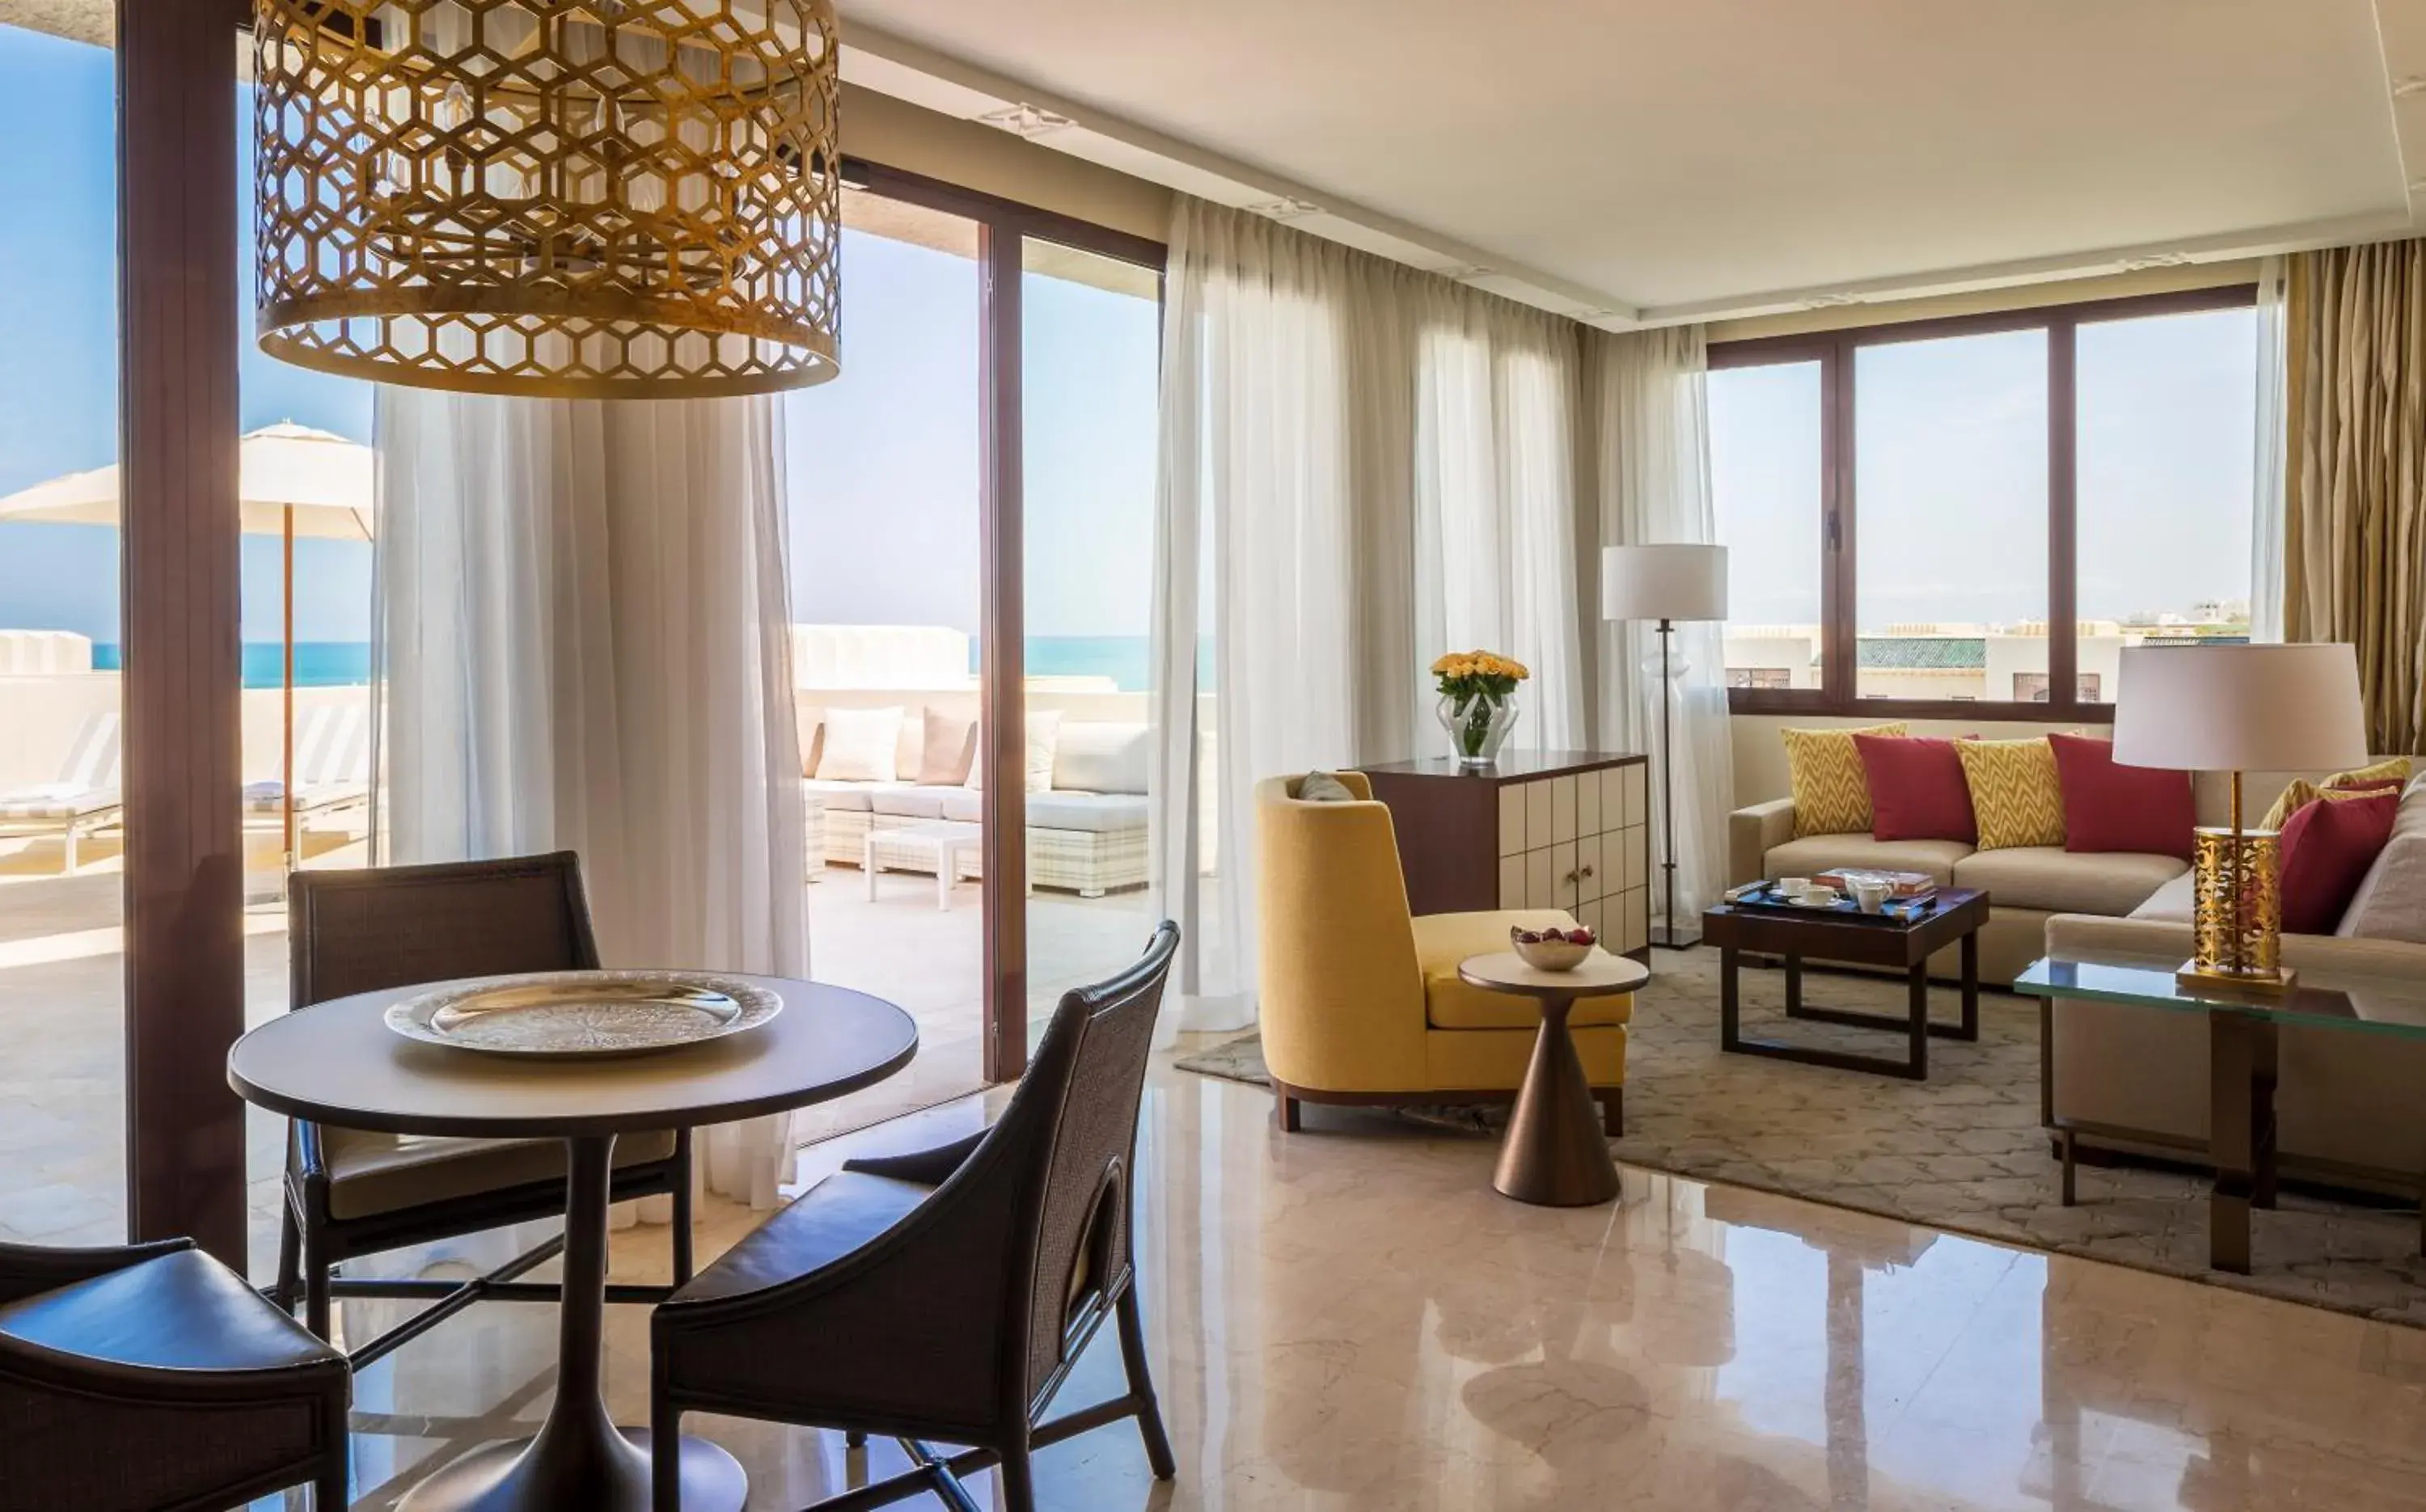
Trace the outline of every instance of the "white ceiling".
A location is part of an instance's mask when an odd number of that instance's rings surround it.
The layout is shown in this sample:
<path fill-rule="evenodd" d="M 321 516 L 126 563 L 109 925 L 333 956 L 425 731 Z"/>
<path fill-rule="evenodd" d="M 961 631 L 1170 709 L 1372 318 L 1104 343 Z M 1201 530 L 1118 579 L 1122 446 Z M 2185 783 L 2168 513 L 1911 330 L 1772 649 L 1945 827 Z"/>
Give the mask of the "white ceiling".
<path fill-rule="evenodd" d="M 842 0 L 846 75 L 856 83 L 1215 200 L 1261 208 L 1311 231 L 1612 328 L 2018 283 L 2426 232 L 2426 0 Z M 0 21 L 105 40 L 113 0 L 0 0 Z"/>
<path fill-rule="evenodd" d="M 971 117 L 1020 104 L 1032 139 L 1237 202 L 1297 199 L 1280 212 L 1343 239 L 1412 244 L 1416 260 L 1558 308 L 1600 308 L 1613 326 L 2036 279 L 2399 233 L 2411 229 L 2409 184 L 2426 166 L 2426 0 L 841 0 L 849 74 L 868 86 Z"/>

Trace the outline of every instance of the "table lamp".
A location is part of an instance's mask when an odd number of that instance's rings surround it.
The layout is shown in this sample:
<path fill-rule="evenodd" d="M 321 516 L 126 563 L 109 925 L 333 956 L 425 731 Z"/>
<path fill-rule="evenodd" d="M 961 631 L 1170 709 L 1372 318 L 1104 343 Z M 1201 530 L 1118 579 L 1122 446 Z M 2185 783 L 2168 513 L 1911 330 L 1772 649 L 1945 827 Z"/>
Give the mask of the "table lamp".
<path fill-rule="evenodd" d="M 2293 975 L 2279 963 L 2280 899 L 2276 832 L 2243 828 L 2242 773 L 2327 770 L 2364 765 L 2368 752 L 2354 650 L 2347 644 L 2174 645 L 2152 641 L 2121 651 L 2113 731 L 2113 758 L 2119 764 L 2231 774 L 2229 827 L 2203 827 L 2194 831 L 2195 953 L 2177 974 L 2192 989 L 2232 986 L 2270 992 L 2288 990 Z"/>
<path fill-rule="evenodd" d="M 1727 555 L 1724 547 L 1702 544 L 1662 543 L 1607 547 L 1603 550 L 1602 615 L 1611 621 L 1657 620 L 1660 638 L 1661 710 L 1660 758 L 1664 886 L 1663 925 L 1652 941 L 1666 948 L 1684 948 L 1699 942 L 1698 931 L 1680 934 L 1675 918 L 1675 843 L 1673 763 L 1673 694 L 1674 678 L 1690 669 L 1673 655 L 1672 637 L 1675 621 L 1724 620 L 1727 611 Z"/>

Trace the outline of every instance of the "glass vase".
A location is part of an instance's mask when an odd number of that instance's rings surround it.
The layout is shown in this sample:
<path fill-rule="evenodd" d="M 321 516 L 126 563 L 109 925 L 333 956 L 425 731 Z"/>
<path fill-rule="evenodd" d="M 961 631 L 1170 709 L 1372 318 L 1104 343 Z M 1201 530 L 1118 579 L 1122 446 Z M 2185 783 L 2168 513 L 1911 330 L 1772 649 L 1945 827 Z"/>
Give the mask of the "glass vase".
<path fill-rule="evenodd" d="M 1493 767 L 1501 748 L 1516 721 L 1518 710 L 1512 699 L 1496 699 L 1486 694 L 1442 695 L 1437 706 L 1437 716 L 1449 736 L 1453 754 L 1461 767 L 1479 769 Z"/>

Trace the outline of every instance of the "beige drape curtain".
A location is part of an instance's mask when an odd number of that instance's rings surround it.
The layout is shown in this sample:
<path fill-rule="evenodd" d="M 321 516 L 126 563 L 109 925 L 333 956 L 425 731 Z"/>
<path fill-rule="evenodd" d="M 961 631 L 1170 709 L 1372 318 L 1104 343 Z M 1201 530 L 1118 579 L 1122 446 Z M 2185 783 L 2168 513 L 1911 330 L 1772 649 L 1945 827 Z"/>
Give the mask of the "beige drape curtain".
<path fill-rule="evenodd" d="M 2371 749 L 2389 752 L 2426 752 L 2426 241 L 2409 240 L 2302 253 L 2291 260 L 2287 313 L 2289 443 L 2284 576 L 2284 628 L 2289 640 L 2348 641 L 2357 648 Z"/>

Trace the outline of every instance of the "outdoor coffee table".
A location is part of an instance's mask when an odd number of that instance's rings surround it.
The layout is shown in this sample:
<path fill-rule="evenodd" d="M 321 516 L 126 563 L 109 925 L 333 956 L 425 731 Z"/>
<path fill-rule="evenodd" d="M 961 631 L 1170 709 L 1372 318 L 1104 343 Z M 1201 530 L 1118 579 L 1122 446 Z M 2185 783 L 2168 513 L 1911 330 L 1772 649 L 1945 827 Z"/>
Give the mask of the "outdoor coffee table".
<path fill-rule="evenodd" d="M 882 829 L 870 828 L 864 841 L 863 863 L 867 899 L 876 900 L 881 864 L 879 847 L 931 863 L 936 880 L 938 910 L 948 911 L 962 857 L 980 853 L 983 844 L 983 828 L 978 824 L 955 821 L 938 821 Z"/>
<path fill-rule="evenodd" d="M 2075 999 L 2206 1018 L 2209 1042 L 2210 1265 L 2244 1276 L 2252 1271 L 2252 1209 L 2276 1206 L 2278 1037 L 2283 1025 L 2426 1040 L 2426 989 L 2414 980 L 2378 978 L 2302 968 L 2293 990 L 2270 996 L 2226 986 L 2191 988 L 2176 977 L 2181 960 L 2113 955 L 2091 958 L 2050 957 L 2036 961 L 2014 982 L 2015 991 L 2047 1000 Z M 2062 1158 L 2062 1202 L 2074 1204 L 2077 1129 L 2054 1116 L 2050 1104 L 2046 1118 L 2057 1133 Z M 2426 1203 L 2421 1203 L 2421 1252 L 2426 1252 Z M 2043 1056 L 2053 1053 L 2043 1017 Z"/>
<path fill-rule="evenodd" d="M 1704 940 L 1721 950 L 1722 1051 L 1925 1081 L 1930 1036 L 1970 1041 L 1979 1038 L 1978 931 L 1990 916 L 1986 893 L 1948 887 L 1935 893 L 1932 910 L 1912 919 L 1813 910 L 1807 914 L 1769 907 L 1720 903 L 1704 914 Z M 1787 1018 L 1905 1033 L 1906 1054 L 1899 1059 L 1742 1036 L 1739 1029 L 1739 967 L 1743 951 L 1784 957 Z M 1808 1006 L 1803 1003 L 1802 966 L 1806 958 L 1902 971 L 1908 981 L 1908 1013 L 1897 1015 Z M 1928 961 L 1938 950 L 1960 941 L 1961 1017 L 1959 1023 L 1935 1022 L 1929 1016 Z"/>
<path fill-rule="evenodd" d="M 1572 1038 L 1568 1020 L 1574 1003 L 1580 998 L 1632 992 L 1648 980 L 1649 971 L 1641 963 L 1596 949 L 1572 972 L 1547 972 L 1530 966 L 1512 951 L 1471 957 L 1460 964 L 1461 979 L 1488 991 L 1533 998 L 1540 1008 L 1541 1022 L 1528 1068 L 1511 1115 L 1493 1182 L 1501 1195 L 1536 1205 L 1589 1207 L 1616 1197 L 1620 1184 L 1598 1108 Z"/>
<path fill-rule="evenodd" d="M 646 1431 L 617 1431 L 601 1392 L 611 1153 L 617 1135 L 723 1123 L 813 1105 L 881 1081 L 909 1063 L 918 1048 L 917 1026 L 900 1007 L 860 992 L 805 981 L 737 976 L 783 995 L 784 1011 L 751 1032 L 656 1054 L 540 1062 L 415 1042 L 390 1031 L 382 1018 L 390 1004 L 452 984 L 435 983 L 348 997 L 280 1015 L 239 1039 L 228 1054 L 228 1083 L 246 1101 L 290 1118 L 355 1129 L 411 1135 L 564 1140 L 568 1169 L 558 1362 L 553 1401 L 536 1438 L 478 1447 L 445 1465 L 403 1495 L 398 1512 L 648 1512 L 653 1486 Z M 686 1512 L 740 1512 L 748 1490 L 742 1466 L 717 1444 L 686 1437 L 680 1450 Z"/>

